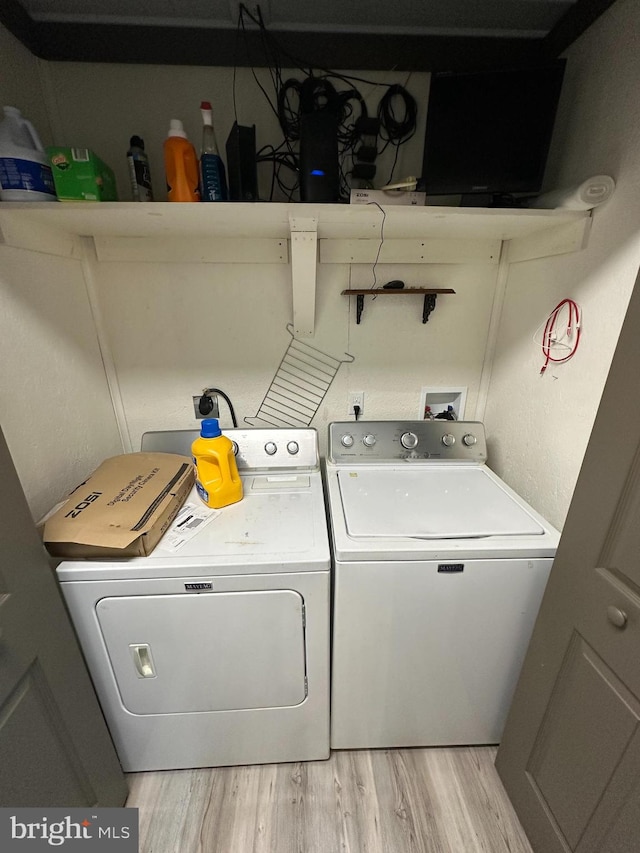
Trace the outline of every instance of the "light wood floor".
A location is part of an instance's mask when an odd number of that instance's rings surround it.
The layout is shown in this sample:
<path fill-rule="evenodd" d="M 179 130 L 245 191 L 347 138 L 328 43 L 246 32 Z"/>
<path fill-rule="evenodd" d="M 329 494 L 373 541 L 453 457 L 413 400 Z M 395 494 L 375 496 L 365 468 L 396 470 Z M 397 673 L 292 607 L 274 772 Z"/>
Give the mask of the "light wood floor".
<path fill-rule="evenodd" d="M 495 747 L 479 748 L 444 748 L 333 752 L 329 761 L 129 774 L 130 794 L 127 805 L 140 808 L 140 853 L 531 853 L 531 849 L 494 768 Z"/>

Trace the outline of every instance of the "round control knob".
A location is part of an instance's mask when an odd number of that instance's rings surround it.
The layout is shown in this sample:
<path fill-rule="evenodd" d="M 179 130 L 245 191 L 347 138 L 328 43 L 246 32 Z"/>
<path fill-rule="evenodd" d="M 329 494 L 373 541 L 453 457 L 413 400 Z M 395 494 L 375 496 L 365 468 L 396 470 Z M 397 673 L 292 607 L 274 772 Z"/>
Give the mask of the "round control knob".
<path fill-rule="evenodd" d="M 287 449 L 290 454 L 293 455 L 297 454 L 299 450 L 299 446 L 297 442 L 295 441 L 290 441 L 287 445 Z"/>
<path fill-rule="evenodd" d="M 407 432 L 402 435 L 400 440 L 402 445 L 405 449 L 412 450 L 417 446 L 418 442 L 418 438 L 413 432 Z"/>
<path fill-rule="evenodd" d="M 442 444 L 448 447 L 452 447 L 455 443 L 456 440 L 454 435 L 450 434 L 446 434 L 442 436 Z"/>
<path fill-rule="evenodd" d="M 477 442 L 477 437 L 472 434 L 465 434 L 462 439 L 463 444 L 468 447 L 474 446 Z"/>
<path fill-rule="evenodd" d="M 371 434 L 367 434 L 362 438 L 363 444 L 367 447 L 373 447 L 376 442 L 376 437 Z"/>
<path fill-rule="evenodd" d="M 344 447 L 348 448 L 352 447 L 354 443 L 354 437 L 350 434 L 346 434 L 341 437 L 341 443 Z"/>
<path fill-rule="evenodd" d="M 232 441 L 233 451 L 234 455 L 237 456 L 239 451 L 239 447 L 236 441 Z"/>
<path fill-rule="evenodd" d="M 270 441 L 265 444 L 264 449 L 267 454 L 271 456 L 273 456 L 277 451 L 277 447 L 275 443 L 271 441 Z"/>

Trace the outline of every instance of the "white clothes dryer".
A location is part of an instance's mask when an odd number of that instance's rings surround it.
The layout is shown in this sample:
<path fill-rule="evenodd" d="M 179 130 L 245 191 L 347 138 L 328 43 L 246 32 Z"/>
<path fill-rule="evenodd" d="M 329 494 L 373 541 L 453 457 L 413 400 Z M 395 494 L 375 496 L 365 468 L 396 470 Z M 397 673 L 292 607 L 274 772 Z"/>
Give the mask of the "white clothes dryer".
<path fill-rule="evenodd" d="M 63 561 L 56 572 L 123 768 L 130 771 L 325 759 L 329 756 L 329 645 L 330 555 L 316 434 L 314 429 L 230 429 L 223 432 L 235 442 L 244 489 L 243 500 L 220 511 L 174 552 L 169 545 L 168 532 L 147 558 Z M 189 454 L 198 431 L 146 433 L 141 449 Z M 187 501 L 203 507 L 194 488 Z"/>
<path fill-rule="evenodd" d="M 435 421 L 401 422 L 346 422 L 330 424 L 326 480 L 334 563 L 331 728 L 331 745 L 335 748 L 360 748 L 499 743 L 509 705 L 557 547 L 559 533 L 488 468 L 484 427 L 480 422 Z"/>

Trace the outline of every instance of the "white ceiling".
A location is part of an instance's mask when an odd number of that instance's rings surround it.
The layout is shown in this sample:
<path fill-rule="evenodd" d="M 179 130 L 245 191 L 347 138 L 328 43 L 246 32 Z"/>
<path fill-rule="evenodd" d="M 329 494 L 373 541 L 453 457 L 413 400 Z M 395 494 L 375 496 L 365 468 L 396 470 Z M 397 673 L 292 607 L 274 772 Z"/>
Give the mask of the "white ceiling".
<path fill-rule="evenodd" d="M 578 0 L 385 0 L 261 0 L 260 5 L 265 23 L 273 30 L 290 31 L 429 35 L 440 36 L 479 36 L 495 38 L 543 38 Z M 35 21 L 50 22 L 149 25 L 231 29 L 237 25 L 239 3 L 234 0 L 111 0 L 22 0 L 22 6 Z M 255 10 L 258 3 L 247 0 L 246 7 Z"/>

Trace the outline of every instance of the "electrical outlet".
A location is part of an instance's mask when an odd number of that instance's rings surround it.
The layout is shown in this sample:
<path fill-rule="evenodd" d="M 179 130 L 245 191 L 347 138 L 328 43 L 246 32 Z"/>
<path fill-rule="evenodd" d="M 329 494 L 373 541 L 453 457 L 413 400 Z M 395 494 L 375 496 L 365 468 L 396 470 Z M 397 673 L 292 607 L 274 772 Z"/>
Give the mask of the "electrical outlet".
<path fill-rule="evenodd" d="M 211 418 L 215 418 L 219 417 L 219 407 L 217 395 L 211 393 L 210 397 L 213 404 L 212 410 L 208 413 L 205 414 L 201 413 L 199 407 L 202 395 L 192 396 L 195 418 L 198 419 Z"/>
<path fill-rule="evenodd" d="M 361 417 L 364 413 L 364 391 L 348 392 L 348 409 L 347 414 L 351 416 L 355 415 L 354 407 L 359 405 L 359 411 L 358 416 Z"/>
<path fill-rule="evenodd" d="M 270 0 L 246 0 L 246 3 L 241 0 L 229 0 L 229 8 L 233 25 L 237 27 L 240 25 L 241 6 L 245 11 L 242 22 L 245 28 L 254 28 L 258 25 L 251 19 L 259 20 L 261 15 L 263 23 L 267 26 L 270 22 Z"/>

